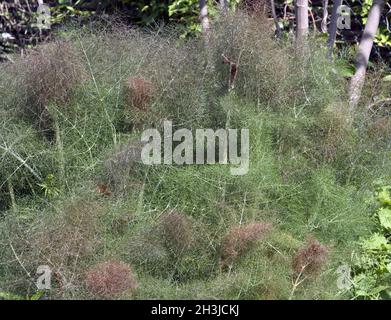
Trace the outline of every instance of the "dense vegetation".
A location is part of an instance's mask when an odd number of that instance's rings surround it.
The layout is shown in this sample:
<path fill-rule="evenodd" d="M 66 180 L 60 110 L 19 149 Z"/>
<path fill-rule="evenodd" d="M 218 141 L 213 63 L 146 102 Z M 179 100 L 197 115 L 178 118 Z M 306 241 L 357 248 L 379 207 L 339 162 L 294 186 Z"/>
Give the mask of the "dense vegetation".
<path fill-rule="evenodd" d="M 4 34 L 0 36 L 0 57 L 6 58 L 5 53 L 9 52 L 16 48 L 26 48 L 52 36 L 48 29 L 39 30 L 36 22 L 37 16 L 36 11 L 40 1 L 50 6 L 51 17 L 50 22 L 53 28 L 59 27 L 65 22 L 71 20 L 80 24 L 87 24 L 98 18 L 107 19 L 107 15 L 115 16 L 123 22 L 131 26 L 154 27 L 164 24 L 175 24 L 180 30 L 181 36 L 191 36 L 200 32 L 201 28 L 198 17 L 199 13 L 199 0 L 140 0 L 136 1 L 122 0 L 40 0 L 20 1 L 10 0 L 4 2 L 0 7 L 0 28 Z M 286 34 L 292 33 L 294 29 L 295 5 L 294 0 L 208 0 L 209 14 L 212 18 L 218 15 L 221 3 L 226 3 L 230 9 L 240 8 L 251 14 L 266 14 L 272 16 L 271 4 L 273 2 L 280 29 Z M 351 9 L 351 28 L 339 30 L 337 36 L 339 46 L 357 43 L 364 28 L 372 0 L 347 0 L 342 3 Z M 376 39 L 376 46 L 374 52 L 374 58 L 384 60 L 389 62 L 391 57 L 389 49 L 391 45 L 390 26 L 390 15 L 391 5 L 387 2 Z M 333 4 L 338 1 L 320 0 L 312 0 L 310 4 L 311 28 L 326 33 L 327 27 L 324 22 L 330 21 Z M 328 14 L 325 21 L 325 7 L 327 8 Z"/>
<path fill-rule="evenodd" d="M 83 26 L 67 24 L 57 30 L 52 41 L 40 45 L 0 66 L 0 297 L 11 299 L 61 298 L 190 299 L 311 299 L 390 298 L 390 216 L 391 122 L 387 109 L 390 98 L 390 83 L 387 79 L 387 69 L 381 62 L 371 67 L 358 105 L 353 111 L 348 108 L 349 89 L 345 62 L 352 58 L 350 50 L 340 50 L 330 61 L 324 37 L 309 34 L 308 44 L 300 48 L 289 33 L 277 40 L 274 34 L 273 21 L 260 14 L 254 15 L 240 10 L 215 15 L 208 36 L 183 37 L 183 27 L 173 24 L 154 29 L 130 28 L 118 21 L 95 21 Z M 250 133 L 250 169 L 245 176 L 232 176 L 227 165 L 143 165 L 139 159 L 141 131 L 153 127 L 162 130 L 163 120 L 172 120 L 176 128 L 248 128 Z M 52 270 L 51 289 L 40 292 L 36 286 L 37 268 L 44 265 Z M 222 54 L 236 62 L 235 86 L 229 81 L 232 71 L 223 61 Z M 341 265 L 351 269 L 347 286 L 339 286 Z"/>

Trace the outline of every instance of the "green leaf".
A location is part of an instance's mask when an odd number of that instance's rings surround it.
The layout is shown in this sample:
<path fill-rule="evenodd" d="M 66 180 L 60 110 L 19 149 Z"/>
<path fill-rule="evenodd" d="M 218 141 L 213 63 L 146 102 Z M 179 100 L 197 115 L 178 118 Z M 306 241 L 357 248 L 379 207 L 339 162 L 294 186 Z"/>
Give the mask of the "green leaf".
<path fill-rule="evenodd" d="M 30 297 L 29 300 L 38 300 L 43 296 L 44 292 L 42 291 L 38 291 Z"/>
<path fill-rule="evenodd" d="M 362 245 L 363 249 L 368 251 L 385 250 L 389 250 L 391 247 L 384 235 L 381 235 L 377 233 L 374 233 L 370 238 L 363 241 Z"/>
<path fill-rule="evenodd" d="M 391 75 L 388 75 L 384 77 L 383 78 L 382 80 L 386 82 L 391 82 Z"/>
<path fill-rule="evenodd" d="M 356 275 L 353 279 L 354 286 L 356 295 L 359 296 L 364 297 L 368 297 L 371 295 L 372 287 L 373 289 L 376 285 L 376 280 L 372 275 L 368 275 L 363 273 Z"/>
<path fill-rule="evenodd" d="M 348 63 L 348 62 L 343 60 L 339 60 L 336 64 L 336 70 L 339 75 L 343 77 L 351 77 L 354 75 L 355 71 L 355 66 L 352 64 Z"/>
<path fill-rule="evenodd" d="M 6 292 L 4 292 L 0 291 L 0 299 L 9 300 L 23 300 L 25 299 L 21 296 Z"/>
<path fill-rule="evenodd" d="M 387 208 L 381 208 L 378 213 L 379 219 L 382 226 L 383 227 L 388 230 L 391 230 L 391 209 Z"/>
<path fill-rule="evenodd" d="M 391 188 L 388 186 L 381 188 L 377 195 L 377 199 L 379 202 L 381 206 L 390 205 L 391 205 L 391 199 L 389 189 Z"/>

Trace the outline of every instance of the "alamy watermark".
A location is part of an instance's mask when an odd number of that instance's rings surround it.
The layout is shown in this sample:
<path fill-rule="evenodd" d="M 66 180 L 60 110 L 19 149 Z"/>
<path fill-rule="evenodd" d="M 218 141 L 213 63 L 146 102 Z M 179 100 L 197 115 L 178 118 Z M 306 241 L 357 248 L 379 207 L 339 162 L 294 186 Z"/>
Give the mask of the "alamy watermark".
<path fill-rule="evenodd" d="M 348 30 L 352 29 L 351 28 L 351 17 L 352 11 L 349 6 L 344 5 L 342 5 L 338 7 L 337 12 L 338 16 L 337 23 L 337 28 L 341 30 L 343 29 Z"/>
<path fill-rule="evenodd" d="M 46 265 L 39 265 L 37 269 L 36 274 L 39 275 L 39 276 L 36 281 L 36 286 L 38 290 L 47 290 L 51 289 L 51 277 L 52 271 L 50 267 Z"/>
<path fill-rule="evenodd" d="M 340 265 L 336 271 L 337 274 L 339 275 L 337 279 L 337 288 L 340 290 L 348 290 L 352 288 L 353 284 L 351 276 L 351 269 L 349 265 Z"/>
<path fill-rule="evenodd" d="M 158 129 L 148 129 L 141 133 L 141 140 L 144 145 L 141 152 L 141 159 L 144 164 L 149 165 L 170 165 L 175 164 L 179 165 L 206 164 L 231 164 L 230 173 L 233 175 L 245 175 L 249 169 L 249 129 L 241 129 L 239 142 L 238 129 L 219 129 L 215 131 L 212 129 L 195 129 L 195 138 L 192 131 L 185 128 L 179 129 L 173 132 L 173 126 L 171 121 L 164 121 L 163 128 L 163 139 Z M 218 144 L 216 146 L 216 140 L 218 140 Z M 216 149 L 218 154 L 216 159 Z"/>
<path fill-rule="evenodd" d="M 47 5 L 43 3 L 40 3 L 37 9 L 36 14 L 36 27 L 41 30 L 44 29 L 50 29 L 51 27 L 51 18 L 50 7 Z"/>

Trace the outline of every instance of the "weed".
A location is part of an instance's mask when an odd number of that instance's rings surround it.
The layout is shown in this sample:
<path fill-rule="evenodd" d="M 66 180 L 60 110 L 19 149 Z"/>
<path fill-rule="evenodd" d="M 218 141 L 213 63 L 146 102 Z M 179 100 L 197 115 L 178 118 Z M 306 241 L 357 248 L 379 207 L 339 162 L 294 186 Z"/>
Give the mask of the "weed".
<path fill-rule="evenodd" d="M 85 280 L 87 286 L 92 293 L 98 296 L 106 298 L 113 298 L 127 291 L 135 291 L 137 287 L 137 282 L 133 273 L 129 266 L 120 261 L 105 261 L 94 266 L 86 273 Z"/>
<path fill-rule="evenodd" d="M 328 259 L 329 249 L 314 238 L 309 238 L 305 246 L 300 249 L 294 257 L 292 266 L 294 271 L 298 274 L 303 274 L 307 276 L 315 276 L 319 274 L 323 270 L 326 265 Z"/>
<path fill-rule="evenodd" d="M 255 222 L 240 226 L 235 226 L 230 229 L 224 238 L 222 242 L 221 249 L 221 267 L 232 265 L 236 260 L 249 251 L 249 249 L 271 229 L 271 224 L 263 222 Z"/>

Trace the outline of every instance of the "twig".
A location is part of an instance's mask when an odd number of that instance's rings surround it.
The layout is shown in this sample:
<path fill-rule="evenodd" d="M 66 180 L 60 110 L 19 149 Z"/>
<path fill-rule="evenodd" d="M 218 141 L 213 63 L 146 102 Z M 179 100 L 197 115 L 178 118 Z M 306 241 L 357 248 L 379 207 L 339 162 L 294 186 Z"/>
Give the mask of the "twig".
<path fill-rule="evenodd" d="M 391 102 L 391 98 L 384 98 L 386 99 L 382 99 L 374 102 L 369 105 L 368 105 L 367 109 L 373 112 L 372 109 L 373 107 L 383 103 L 387 103 Z"/>
<path fill-rule="evenodd" d="M 10 154 L 14 157 L 19 161 L 21 162 L 23 166 L 24 166 L 40 181 L 42 181 L 42 179 L 39 174 L 32 169 L 26 162 L 27 162 L 27 158 L 26 160 L 24 160 L 17 154 L 10 149 L 1 145 L 0 144 L 0 148 L 4 150 L 6 152 Z"/>
<path fill-rule="evenodd" d="M 289 300 L 293 300 L 292 299 L 297 288 L 306 278 L 305 276 L 301 281 L 299 281 L 301 276 L 303 273 L 308 264 L 301 268 L 300 272 L 297 277 L 293 285 L 291 293 L 289 297 Z"/>
<path fill-rule="evenodd" d="M 33 280 L 32 276 L 31 275 L 28 271 L 24 266 L 20 259 L 19 258 L 10 240 L 9 243 L 9 244 L 14 255 L 16 259 L 22 268 L 30 279 L 30 280 L 36 287 L 36 283 Z"/>
<path fill-rule="evenodd" d="M 234 62 L 227 57 L 223 54 L 222 53 L 223 63 L 224 64 L 228 64 L 230 67 L 230 76 L 228 84 L 229 84 L 229 89 L 227 90 L 232 91 L 234 88 L 234 86 L 237 75 L 238 68 L 238 64 Z"/>

